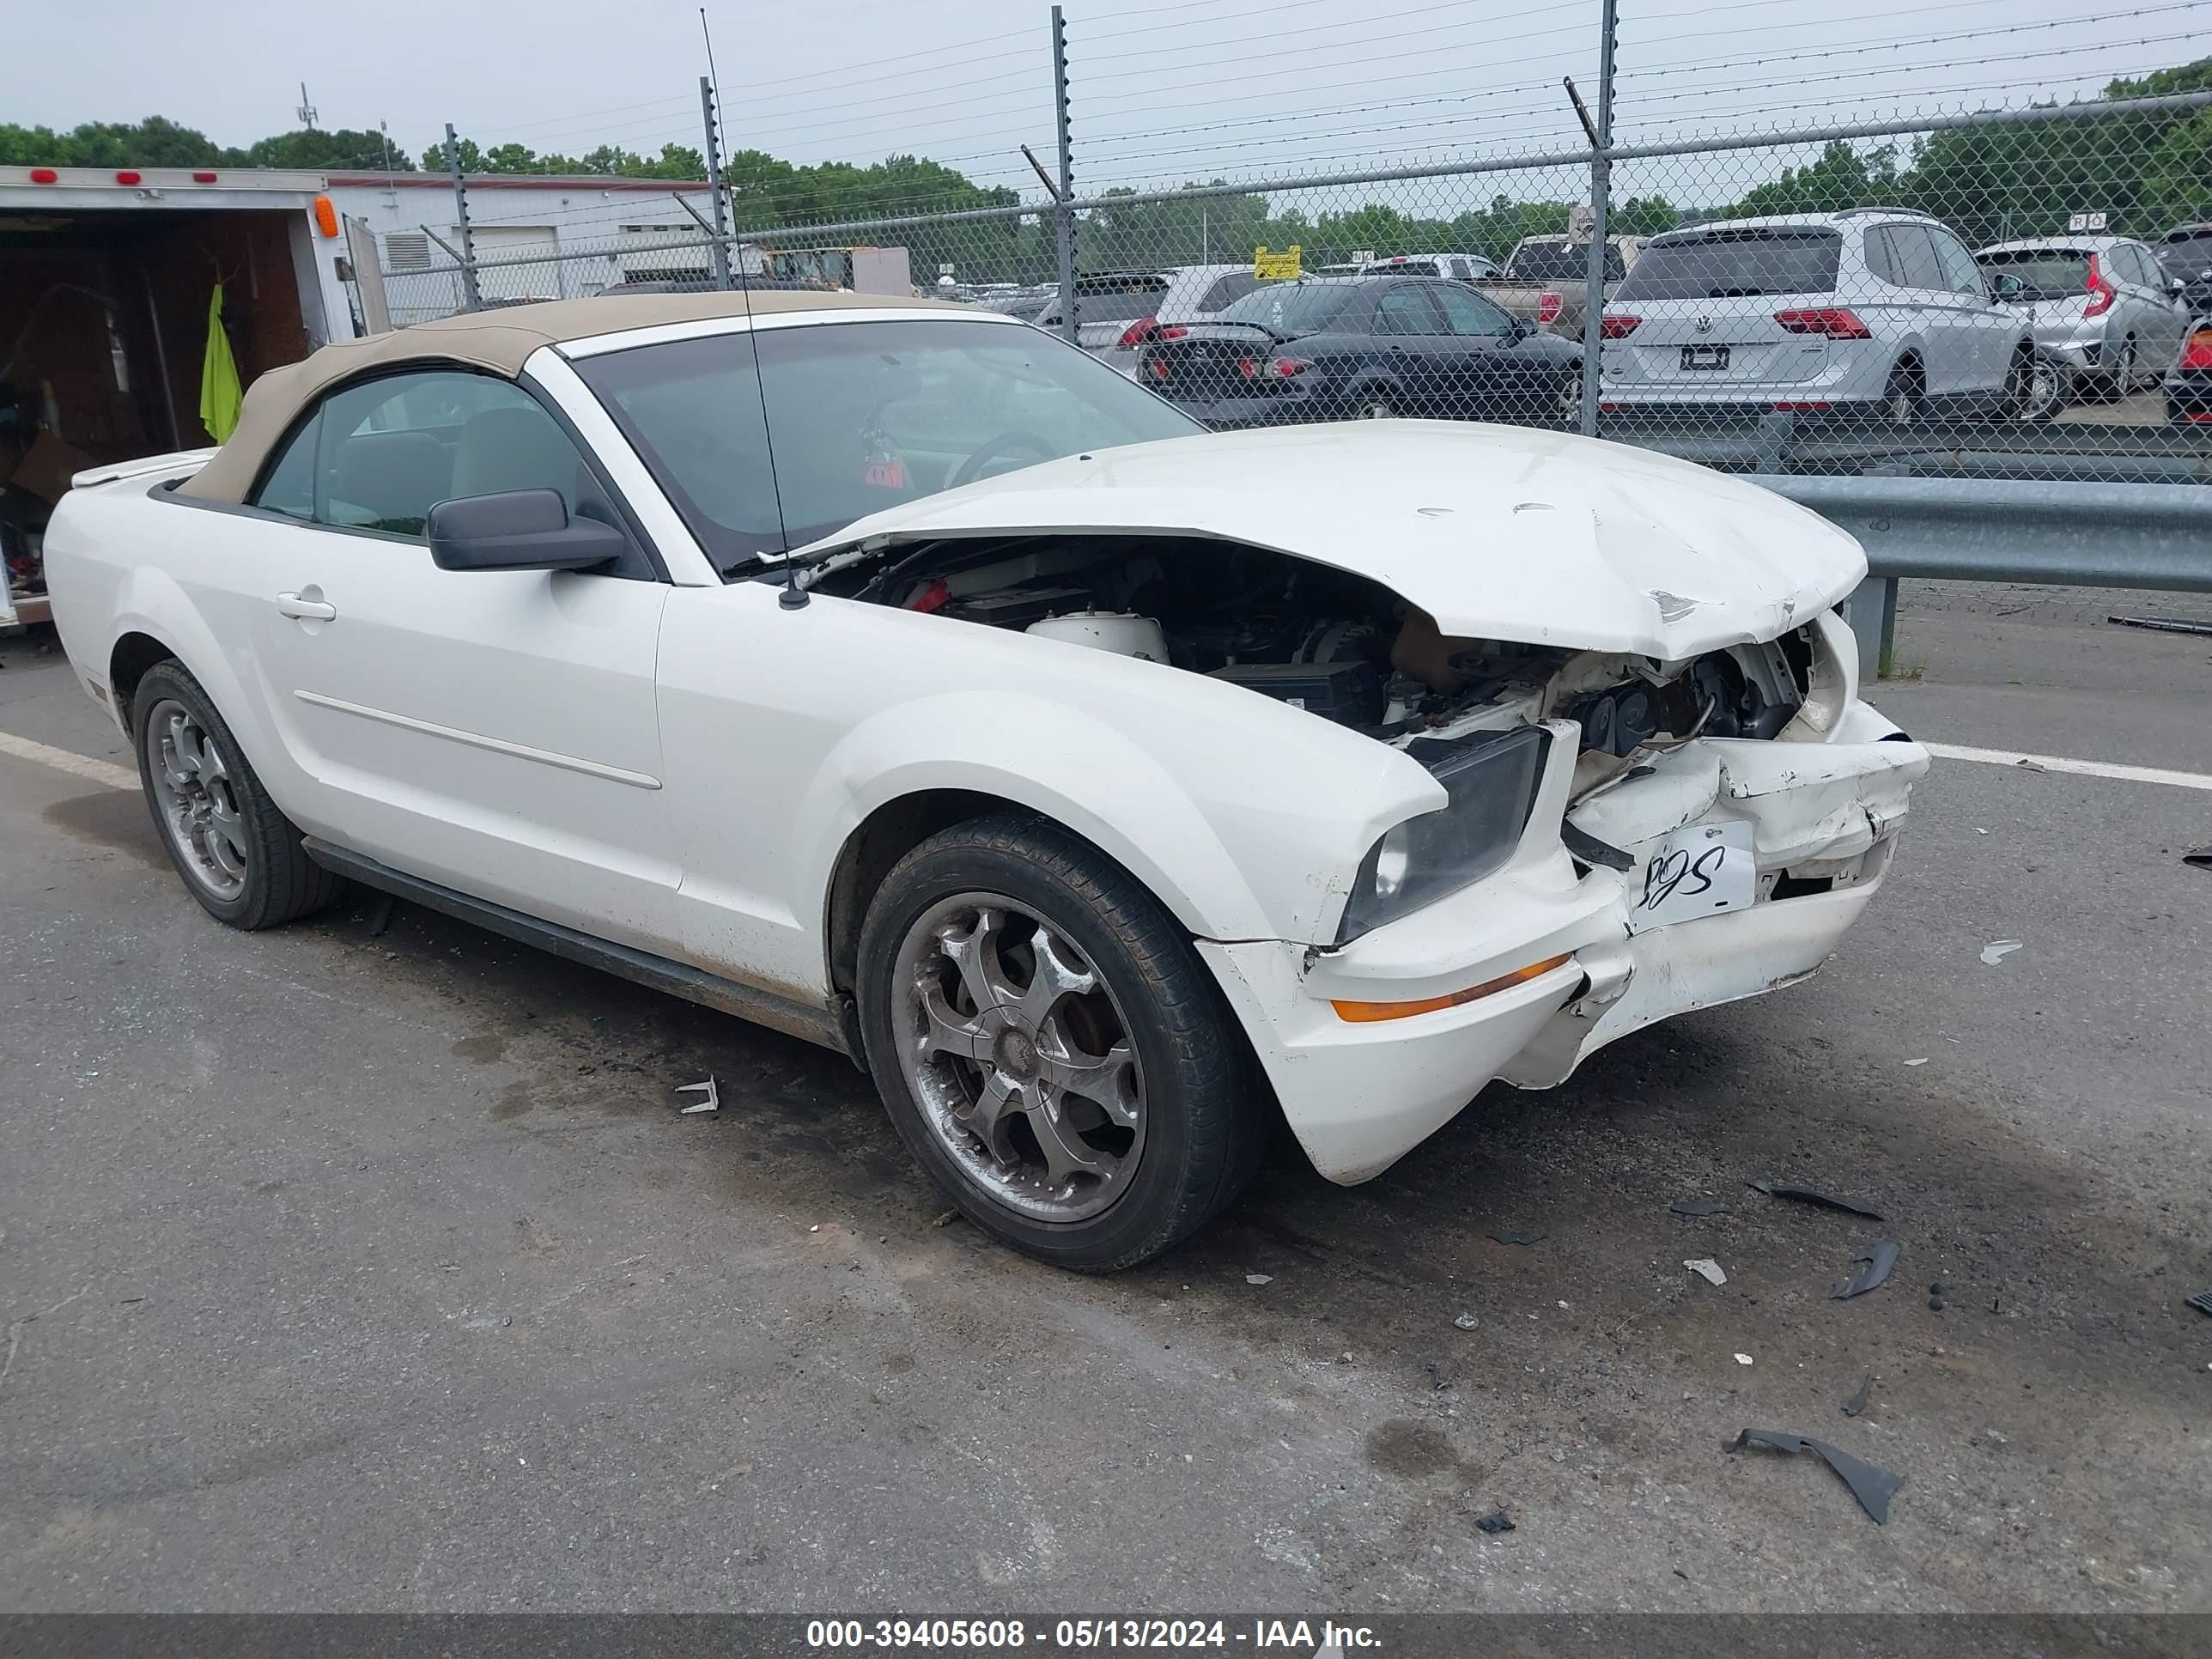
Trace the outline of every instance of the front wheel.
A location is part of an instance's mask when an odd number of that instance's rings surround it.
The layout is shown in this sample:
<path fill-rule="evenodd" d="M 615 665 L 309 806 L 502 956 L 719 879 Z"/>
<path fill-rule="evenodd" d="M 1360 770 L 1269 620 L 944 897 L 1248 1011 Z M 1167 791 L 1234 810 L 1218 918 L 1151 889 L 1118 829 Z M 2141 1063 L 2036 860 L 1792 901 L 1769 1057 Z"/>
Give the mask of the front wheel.
<path fill-rule="evenodd" d="M 2006 380 L 2003 396 L 2004 414 L 2016 423 L 2033 425 L 2050 421 L 2057 412 L 2063 400 L 2061 373 L 2057 364 L 2039 353 L 2024 348 L 2014 355 Z"/>
<path fill-rule="evenodd" d="M 1370 392 L 1360 395 L 1357 406 L 1358 417 L 1364 420 L 1380 420 L 1395 418 L 1396 411 L 1394 404 L 1387 395 L 1379 392 Z"/>
<path fill-rule="evenodd" d="M 1582 404 L 1583 380 L 1581 369 L 1578 364 L 1563 372 L 1555 383 L 1553 393 L 1552 416 L 1564 424 L 1571 427 L 1579 424 Z"/>
<path fill-rule="evenodd" d="M 1248 1180 L 1265 1139 L 1250 1058 L 1188 936 L 1134 878 L 1064 831 L 1038 821 L 1007 816 L 955 826 L 924 842 L 894 867 L 871 902 L 860 939 L 860 1012 L 867 1063 L 894 1123 L 911 1152 L 971 1221 L 1022 1251 L 1069 1269 L 1106 1272 L 1139 1263 L 1178 1243 L 1217 1212 Z"/>

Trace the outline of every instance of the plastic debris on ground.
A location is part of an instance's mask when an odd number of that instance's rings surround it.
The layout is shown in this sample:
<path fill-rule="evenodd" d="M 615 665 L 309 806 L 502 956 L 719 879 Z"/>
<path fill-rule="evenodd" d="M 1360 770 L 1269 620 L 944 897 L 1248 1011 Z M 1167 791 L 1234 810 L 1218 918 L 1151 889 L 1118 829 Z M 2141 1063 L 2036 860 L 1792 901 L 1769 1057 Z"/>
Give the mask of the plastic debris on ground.
<path fill-rule="evenodd" d="M 1853 1258 L 1854 1270 L 1844 1276 L 1831 1291 L 1831 1299 L 1848 1299 L 1879 1287 L 1886 1281 L 1902 1249 L 1895 1240 L 1882 1239 L 1875 1242 L 1863 1255 Z"/>
<path fill-rule="evenodd" d="M 2205 847 L 2192 849 L 2182 855 L 2184 864 L 2202 869 L 2212 870 L 2212 844 Z"/>
<path fill-rule="evenodd" d="M 1875 1208 L 1856 1200 L 1812 1188 L 1763 1179 L 1752 1179 L 1747 1184 L 1769 1196 L 1801 1200 L 1878 1220 L 1885 1218 Z"/>
<path fill-rule="evenodd" d="M 2186 1298 L 2186 1304 L 2209 1316 L 2212 1316 L 2212 1291 L 2195 1294 Z"/>
<path fill-rule="evenodd" d="M 1908 1067 L 1916 1067 L 1928 1064 L 1928 1057 L 1918 1057 L 1906 1060 L 1902 1063 Z"/>
<path fill-rule="evenodd" d="M 1529 1230 L 1492 1230 L 1487 1235 L 1490 1238 L 1503 1244 L 1527 1247 L 1544 1239 L 1547 1235 L 1541 1231 Z"/>
<path fill-rule="evenodd" d="M 1878 1524 L 1886 1524 L 1890 1500 L 1904 1482 L 1904 1477 L 1885 1471 L 1826 1443 L 1794 1433 L 1745 1428 L 1733 1441 L 1724 1443 L 1723 1450 L 1738 1454 L 1751 1446 L 1761 1446 L 1793 1455 L 1808 1449 L 1816 1454 L 1845 1482 L 1864 1510 Z"/>
<path fill-rule="evenodd" d="M 1671 1212 L 1691 1217 L 1705 1217 L 1718 1213 L 1730 1213 L 1729 1206 L 1726 1200 L 1704 1195 L 1693 1195 L 1678 1199 L 1670 1205 Z"/>
<path fill-rule="evenodd" d="M 1272 1282 L 1272 1275 L 1255 1273 L 1251 1273 L 1244 1276 L 1248 1285 L 1256 1286 L 1264 1285 Z"/>
<path fill-rule="evenodd" d="M 1846 1416 L 1855 1418 L 1863 1413 L 1869 1403 L 1875 1382 L 1874 1375 L 1868 1374 L 1856 1392 L 1843 1405 L 1842 1411 Z"/>
<path fill-rule="evenodd" d="M 1709 1258 L 1699 1259 L 1686 1259 L 1682 1265 L 1687 1269 L 1697 1273 L 1715 1286 L 1725 1285 L 1728 1276 L 1717 1261 Z"/>
<path fill-rule="evenodd" d="M 1470 1313 L 1463 1313 L 1456 1316 L 1454 1322 L 1456 1328 L 1463 1331 L 1472 1331 L 1478 1328 L 1480 1322 L 1477 1316 Z"/>
<path fill-rule="evenodd" d="M 1480 1531 L 1493 1535 L 1517 1529 L 1516 1524 L 1503 1508 L 1478 1518 L 1474 1523 Z"/>
<path fill-rule="evenodd" d="M 717 1111 L 719 1108 L 719 1097 L 715 1078 L 711 1073 L 708 1079 L 700 1083 L 680 1086 L 676 1092 L 699 1093 L 704 1097 L 700 1102 L 683 1107 L 679 1115 L 689 1115 Z"/>
<path fill-rule="evenodd" d="M 1440 1367 L 1433 1362 L 1425 1362 L 1422 1368 L 1431 1382 L 1435 1391 L 1444 1391 L 1451 1387 L 1450 1382 L 1443 1374 Z"/>
<path fill-rule="evenodd" d="M 1980 960 L 1986 964 L 1995 964 L 2008 955 L 2024 947 L 2023 941 L 2016 939 L 2001 939 L 1986 945 L 1980 952 Z"/>
<path fill-rule="evenodd" d="M 1754 1358 L 1748 1353 L 1736 1352 L 1734 1356 L 1735 1362 L 1742 1366 L 1749 1367 L 1754 1364 Z"/>

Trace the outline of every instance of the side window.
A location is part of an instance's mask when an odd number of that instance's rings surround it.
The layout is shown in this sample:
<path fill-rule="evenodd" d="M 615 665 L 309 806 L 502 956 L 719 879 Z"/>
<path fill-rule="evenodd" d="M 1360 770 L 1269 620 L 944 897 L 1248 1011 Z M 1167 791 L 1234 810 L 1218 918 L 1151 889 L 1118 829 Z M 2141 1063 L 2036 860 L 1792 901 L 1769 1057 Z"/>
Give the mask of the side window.
<path fill-rule="evenodd" d="M 1398 287 L 1387 291 L 1376 305 L 1374 314 L 1374 331 L 1376 334 L 1396 336 L 1440 334 L 1447 331 L 1425 290 L 1412 287 Z"/>
<path fill-rule="evenodd" d="M 295 433 L 252 497 L 250 505 L 305 522 L 314 519 L 316 460 L 321 416 L 318 410 Z"/>
<path fill-rule="evenodd" d="M 439 369 L 390 375 L 343 387 L 328 396 L 286 447 L 255 494 L 253 506 L 331 527 L 420 541 L 431 506 L 455 497 L 541 488 L 558 491 L 570 515 L 621 526 L 622 517 L 574 445 L 550 414 L 520 386 L 490 375 Z M 612 573 L 648 580 L 657 574 L 642 551 L 635 549 Z"/>
<path fill-rule="evenodd" d="M 1893 260 L 1898 273 L 1895 280 L 1906 289 L 1945 291 L 1948 286 L 1929 234 L 1923 226 L 1899 224 L 1887 228 Z"/>
<path fill-rule="evenodd" d="M 1864 232 L 1863 250 L 1865 261 L 1870 272 L 1879 280 L 1893 284 L 1899 282 L 1887 230 L 1880 227 Z"/>
<path fill-rule="evenodd" d="M 1511 316 L 1492 302 L 1466 289 L 1451 285 L 1441 285 L 1432 296 L 1443 311 L 1449 332 L 1455 336 L 1503 336 L 1512 330 Z"/>
<path fill-rule="evenodd" d="M 1987 297 L 1980 274 L 1970 253 L 1956 238 L 1947 231 L 1932 230 L 1928 233 L 1934 245 L 1947 287 L 1954 292 L 1980 300 Z"/>
<path fill-rule="evenodd" d="M 572 442 L 534 399 L 510 383 L 482 374 L 440 370 L 385 377 L 340 390 L 323 404 L 315 518 L 321 524 L 420 539 L 430 506 L 449 498 L 535 488 L 556 489 L 573 516 L 587 505 L 605 506 Z"/>

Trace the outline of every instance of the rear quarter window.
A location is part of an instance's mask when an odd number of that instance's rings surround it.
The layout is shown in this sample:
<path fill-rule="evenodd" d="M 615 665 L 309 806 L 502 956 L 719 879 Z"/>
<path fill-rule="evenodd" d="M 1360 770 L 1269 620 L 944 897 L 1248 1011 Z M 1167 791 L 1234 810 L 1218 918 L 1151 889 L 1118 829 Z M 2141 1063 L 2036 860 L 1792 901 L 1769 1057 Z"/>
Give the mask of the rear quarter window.
<path fill-rule="evenodd" d="M 1248 272 L 1234 272 L 1218 277 L 1206 289 L 1194 307 L 1198 313 L 1209 314 L 1219 311 L 1263 286 L 1261 281 Z"/>
<path fill-rule="evenodd" d="M 1829 292 L 1835 287 L 1841 250 L 1841 235 L 1828 229 L 1747 229 L 1713 231 L 1680 240 L 1655 241 L 1646 248 L 1620 288 L 1620 300 L 1711 299 L 1771 295 Z"/>

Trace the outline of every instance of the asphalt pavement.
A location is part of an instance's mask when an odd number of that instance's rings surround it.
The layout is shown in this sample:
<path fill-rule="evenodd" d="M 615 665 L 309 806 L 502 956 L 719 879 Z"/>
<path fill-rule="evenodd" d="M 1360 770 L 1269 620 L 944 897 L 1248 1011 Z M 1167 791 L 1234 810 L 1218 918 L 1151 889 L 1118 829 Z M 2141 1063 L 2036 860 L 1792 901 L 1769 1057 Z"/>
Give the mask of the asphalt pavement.
<path fill-rule="evenodd" d="M 0 1609 L 1004 1611 L 2212 1610 L 2212 1320 L 2184 1303 L 2212 1285 L 2205 1018 L 2212 1002 L 2212 873 L 2181 861 L 2212 837 L 2212 791 L 1997 764 L 1937 763 L 1887 890 L 1814 981 L 1625 1039 L 1553 1092 L 1493 1091 L 1375 1183 L 1336 1189 L 1285 1152 L 1224 1218 L 1169 1259 L 1109 1279 L 1067 1277 L 987 1243 L 908 1164 L 867 1083 L 847 1061 L 403 906 L 380 935 L 365 901 L 296 927 L 246 937 L 208 922 L 167 868 L 138 797 L 25 748 L 120 761 L 124 745 L 35 639 L 1 646 L 0 794 Z M 1909 604 L 1885 708 L 1917 735 L 1952 744 L 2212 774 L 2212 641 Z M 1722 1449 L 1745 1426 L 1809 1434 L 1905 1478 L 1883 1527 L 1815 1460 Z M 1829 1289 L 1876 1237 L 1903 1246 L 1888 1285 L 1845 1302 Z M 1883 1221 L 1764 1195 L 1748 1179 L 1800 1181 L 1868 1201 Z M 684 1117 L 678 1087 L 714 1074 L 722 1110 Z"/>

